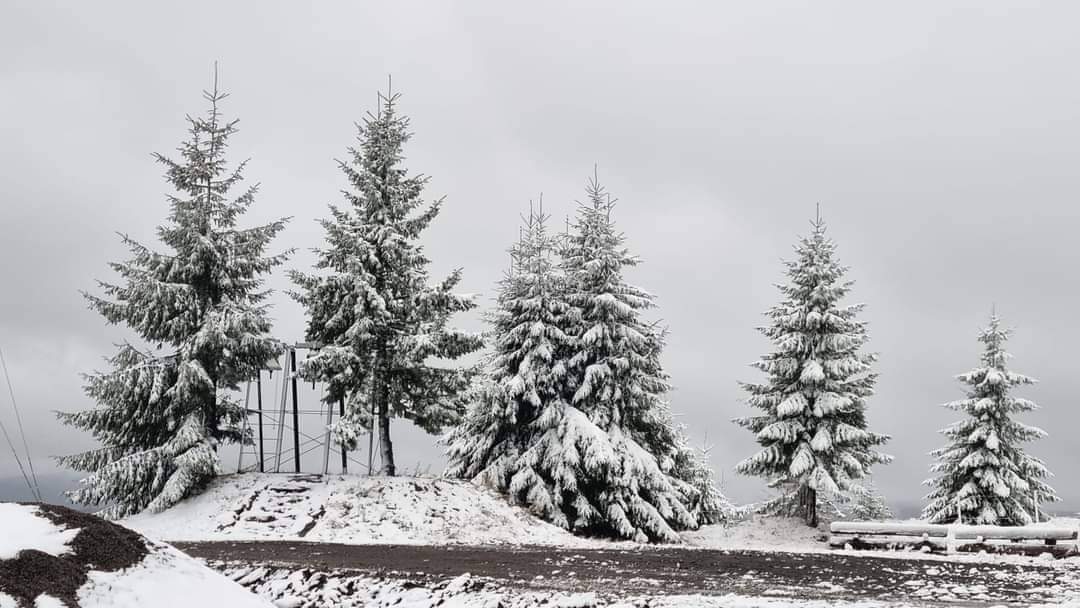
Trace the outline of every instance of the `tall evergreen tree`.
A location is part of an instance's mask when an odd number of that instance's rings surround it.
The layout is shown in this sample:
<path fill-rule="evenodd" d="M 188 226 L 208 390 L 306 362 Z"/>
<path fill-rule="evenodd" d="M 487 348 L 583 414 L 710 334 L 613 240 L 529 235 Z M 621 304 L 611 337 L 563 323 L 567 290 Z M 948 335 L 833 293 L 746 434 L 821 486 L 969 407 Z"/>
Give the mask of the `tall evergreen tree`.
<path fill-rule="evenodd" d="M 530 211 L 518 241 L 510 250 L 511 267 L 499 284 L 495 310 L 486 316 L 490 325 L 489 342 L 493 348 L 486 361 L 467 415 L 461 425 L 455 428 L 448 440 L 449 476 L 474 479 L 511 496 L 514 500 L 528 505 L 538 514 L 567 526 L 539 471 L 522 457 L 529 451 L 531 441 L 540 431 L 540 419 L 549 408 L 562 408 L 568 377 L 565 358 L 572 348 L 571 338 L 566 332 L 569 308 L 564 300 L 565 280 L 554 264 L 559 239 L 547 230 L 547 217 L 540 208 L 540 212 Z"/>
<path fill-rule="evenodd" d="M 870 369 L 877 356 L 860 351 L 867 341 L 865 323 L 856 319 L 864 305 L 840 305 L 853 283 L 842 280 L 847 270 L 835 260 L 835 243 L 825 235 L 826 225 L 818 216 L 812 224 L 811 236 L 799 240 L 795 259 L 786 263 L 789 284 L 778 286 L 785 298 L 766 313 L 772 323 L 759 329 L 774 345 L 776 349 L 753 365 L 769 376 L 764 384 L 743 384 L 750 405 L 761 410 L 763 414 L 734 421 L 753 432 L 762 449 L 736 466 L 737 472 L 767 478 L 770 486 L 781 490 L 781 495 L 761 507 L 766 512 L 801 515 L 810 526 L 817 526 L 818 492 L 836 494 L 850 491 L 854 481 L 868 475 L 872 464 L 889 462 L 891 458 L 875 450 L 890 437 L 867 430 L 866 401 L 872 394 L 876 376 Z"/>
<path fill-rule="evenodd" d="M 663 397 L 669 386 L 659 361 L 664 333 L 641 319 L 640 312 L 652 306 L 652 296 L 622 280 L 623 269 L 638 262 L 623 246 L 624 237 L 615 231 L 611 217 L 612 203 L 595 179 L 588 188 L 589 202 L 580 206 L 572 234 L 558 247 L 563 258 L 560 271 L 551 264 L 550 253 L 557 245 L 545 231 L 543 219 L 530 223 L 516 251 L 516 273 L 504 281 L 494 322 L 496 351 L 489 367 L 490 383 L 466 421 L 451 437 L 449 474 L 485 481 L 554 523 L 577 532 L 610 535 L 639 540 L 676 540 L 677 530 L 697 527 L 699 521 L 717 521 L 731 505 L 719 494 L 700 458 L 696 458 L 673 421 Z"/>
<path fill-rule="evenodd" d="M 87 375 L 86 393 L 99 404 L 95 410 L 58 414 L 61 421 L 92 433 L 102 445 L 99 449 L 58 459 L 63 465 L 89 474 L 69 496 L 82 504 L 106 506 L 101 514 L 114 519 L 144 510 L 160 511 L 194 492 L 219 471 L 215 450 L 221 442 L 242 440 L 238 423 L 244 414 L 234 392 L 278 352 L 267 313 L 265 275 L 284 262 L 287 254 L 265 256 L 269 243 L 285 227 L 286 219 L 251 228 L 237 228 L 238 220 L 253 204 L 257 186 L 252 186 L 230 201 L 230 192 L 241 183 L 245 162 L 229 171 L 225 158 L 228 140 L 237 130 L 237 121 L 224 121 L 217 106 L 227 95 L 218 91 L 216 77 L 213 90 L 203 94 L 211 106 L 205 117 L 188 118 L 190 139 L 179 147 L 180 161 L 156 154 L 156 159 L 166 167 L 166 178 L 178 193 L 168 197 L 171 210 L 166 224 L 158 228 L 158 236 L 168 252 L 160 253 L 125 236 L 134 257 L 111 265 L 124 281 L 120 284 L 99 283 L 106 296 L 83 295 L 110 324 L 125 324 L 154 349 L 140 349 L 126 342 L 109 361 L 111 370 Z"/>
<path fill-rule="evenodd" d="M 1035 402 L 1010 396 L 1011 388 L 1033 384 L 1036 380 L 1009 370 L 1006 364 L 1010 356 L 1004 348 L 1011 331 L 1001 327 L 999 317 L 992 313 L 989 325 L 978 338 L 984 345 L 981 366 L 956 378 L 969 387 L 966 399 L 948 403 L 944 407 L 966 413 L 968 417 L 940 431 L 950 440 L 948 445 L 931 453 L 939 460 L 930 469 L 938 476 L 924 482 L 934 489 L 925 497 L 930 501 L 923 511 L 923 518 L 940 524 L 958 520 L 964 523 L 999 525 L 1021 525 L 1034 521 L 1040 503 L 1060 501 L 1053 488 L 1042 480 L 1051 476 L 1043 461 L 1025 453 L 1019 444 L 1047 436 L 1041 429 L 1025 425 L 1012 418 L 1017 414 L 1037 409 Z"/>
<path fill-rule="evenodd" d="M 433 365 L 432 359 L 453 360 L 482 348 L 482 338 L 448 327 L 451 315 L 474 308 L 473 298 L 453 293 L 462 276 L 459 269 L 437 285 L 429 286 L 428 261 L 418 241 L 421 234 L 441 210 L 442 198 L 423 209 L 422 191 L 429 178 L 422 175 L 409 176 L 403 165 L 403 147 L 410 138 L 408 119 L 397 112 L 398 94 L 381 95 L 377 114 L 369 114 L 358 128 L 358 146 L 349 149 L 350 161 L 338 163 L 352 187 L 344 192 L 347 208 L 330 207 L 331 218 L 320 221 L 326 232 L 327 247 L 317 250 L 316 274 L 291 273 L 292 280 L 302 289 L 293 296 L 308 310 L 307 339 L 322 345 L 300 370 L 306 378 L 327 382 L 326 401 L 346 400 L 346 414 L 335 428 L 337 437 L 346 445 L 354 446 L 360 434 L 377 422 L 383 474 L 396 474 L 390 431 L 390 417 L 403 417 L 432 433 L 458 421 L 464 407 L 462 396 L 469 383 L 470 371 Z"/>

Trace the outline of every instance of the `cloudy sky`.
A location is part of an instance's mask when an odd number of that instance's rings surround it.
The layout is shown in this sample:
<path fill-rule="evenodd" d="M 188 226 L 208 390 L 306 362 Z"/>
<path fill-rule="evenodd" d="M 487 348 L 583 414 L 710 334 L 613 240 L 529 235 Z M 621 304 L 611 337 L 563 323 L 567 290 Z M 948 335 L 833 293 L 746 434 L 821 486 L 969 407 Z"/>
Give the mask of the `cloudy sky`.
<path fill-rule="evenodd" d="M 647 3 L 328 2 L 311 9 L 296 3 L 58 3 L 45 0 L 4 5 L 0 22 L 0 335 L 39 474 L 63 477 L 45 457 L 93 446 L 89 437 L 55 423 L 50 411 L 86 408 L 79 373 L 94 369 L 124 333 L 87 310 L 79 292 L 110 276 L 106 263 L 126 256 L 116 231 L 149 241 L 167 209 L 162 171 L 149 154 L 172 151 L 185 135 L 184 114 L 201 112 L 214 60 L 230 97 L 223 110 L 242 121 L 232 149 L 235 159 L 252 158 L 246 177 L 263 185 L 249 221 L 292 215 L 279 246 L 300 248 L 291 265 L 304 268 L 322 237 L 316 224 L 345 183 L 335 164 L 390 74 L 416 134 L 407 151 L 409 168 L 431 175 L 429 196 L 447 196 L 444 212 L 424 238 L 436 275 L 463 266 L 463 289 L 491 298 L 521 211 L 542 191 L 548 212 L 569 214 L 593 166 L 618 199 L 617 221 L 644 262 L 629 278 L 655 293 L 672 338 L 664 358 L 675 385 L 672 405 L 698 442 L 712 444 L 711 459 L 733 499 L 750 502 L 766 495 L 761 483 L 731 474 L 732 465 L 755 449 L 751 435 L 729 421 L 748 412 L 736 381 L 759 379 L 748 364 L 769 348 L 755 329 L 776 297 L 782 264 L 819 203 L 855 284 L 852 301 L 866 302 L 872 349 L 880 353 L 880 383 L 868 412 L 873 428 L 893 435 L 894 464 L 881 468 L 876 481 L 895 504 L 918 504 L 939 429 L 957 417 L 940 405 L 963 395 L 953 376 L 977 364 L 979 330 L 993 304 L 1017 333 L 1011 343 L 1015 368 L 1042 380 L 1024 394 L 1044 406 L 1026 419 L 1052 434 L 1029 450 L 1047 460 L 1063 498 L 1080 509 L 1076 356 L 1080 212 L 1080 85 L 1074 75 L 1080 51 L 1075 3 L 831 2 Z M 442 465 L 432 438 L 399 426 L 397 446 L 402 467 Z M 276 298 L 276 332 L 284 339 L 302 338 L 302 311 L 284 296 Z M 0 445 L 0 498 L 17 496 L 14 458 Z M 1 397 L 0 420 L 13 426 L 10 402 Z M 479 330 L 476 317 L 461 322 Z"/>

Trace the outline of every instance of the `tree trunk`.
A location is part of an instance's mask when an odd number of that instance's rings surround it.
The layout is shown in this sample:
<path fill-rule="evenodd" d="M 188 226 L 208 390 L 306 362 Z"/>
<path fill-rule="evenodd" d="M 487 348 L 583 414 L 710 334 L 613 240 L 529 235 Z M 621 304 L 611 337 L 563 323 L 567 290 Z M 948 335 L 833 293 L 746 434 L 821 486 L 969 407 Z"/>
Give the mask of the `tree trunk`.
<path fill-rule="evenodd" d="M 387 476 L 396 476 L 396 470 L 390 433 L 390 419 L 386 409 L 385 400 L 380 408 L 380 413 L 378 422 L 383 474 Z"/>
<path fill-rule="evenodd" d="M 385 363 L 386 357 L 381 355 L 379 363 L 380 369 L 375 378 L 377 383 L 376 390 L 377 399 L 376 408 L 376 413 L 378 420 L 378 427 L 382 466 L 382 473 L 387 476 L 396 476 L 396 470 L 390 433 L 389 375 Z"/>
<path fill-rule="evenodd" d="M 816 528 L 818 524 L 817 501 L 816 490 L 808 486 L 804 486 L 800 488 L 799 494 L 800 506 L 804 520 L 808 526 Z"/>
<path fill-rule="evenodd" d="M 221 434 L 219 429 L 220 423 L 220 416 L 216 390 L 217 382 L 215 377 L 212 387 L 209 402 L 209 419 L 204 422 L 208 428 L 208 434 L 210 438 L 214 439 L 213 444 L 213 449 L 216 454 L 219 442 L 215 440 L 220 438 Z"/>

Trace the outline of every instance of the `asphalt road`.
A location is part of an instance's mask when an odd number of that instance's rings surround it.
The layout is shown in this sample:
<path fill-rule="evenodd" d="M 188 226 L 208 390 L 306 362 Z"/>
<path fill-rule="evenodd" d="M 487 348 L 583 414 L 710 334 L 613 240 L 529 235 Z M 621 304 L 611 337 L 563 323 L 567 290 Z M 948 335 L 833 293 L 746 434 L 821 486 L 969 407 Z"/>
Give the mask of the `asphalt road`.
<path fill-rule="evenodd" d="M 671 594 L 723 594 L 830 599 L 871 599 L 932 604 L 967 605 L 1026 604 L 1059 601 L 1065 593 L 1080 593 L 1080 560 L 1044 565 L 889 558 L 862 555 L 703 550 L 679 548 L 576 550 L 540 547 L 356 545 L 278 541 L 174 543 L 188 554 L 213 561 L 270 564 L 321 571 L 336 570 L 424 582 L 443 580 L 465 573 L 486 578 L 511 588 L 593 591 L 605 596 L 629 596 Z"/>

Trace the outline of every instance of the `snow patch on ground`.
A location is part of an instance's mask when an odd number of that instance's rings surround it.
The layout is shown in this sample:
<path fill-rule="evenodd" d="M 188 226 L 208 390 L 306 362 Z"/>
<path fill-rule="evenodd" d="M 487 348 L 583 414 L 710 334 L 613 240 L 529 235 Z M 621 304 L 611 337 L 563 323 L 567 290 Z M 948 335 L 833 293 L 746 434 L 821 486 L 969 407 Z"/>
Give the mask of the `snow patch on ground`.
<path fill-rule="evenodd" d="M 268 608 L 270 604 L 192 558 L 165 544 L 145 541 L 146 554 L 140 549 L 134 565 L 108 572 L 85 560 L 87 539 L 77 537 L 84 529 L 95 543 L 121 542 L 119 538 L 109 537 L 110 529 L 130 537 L 130 532 L 86 514 L 78 514 L 84 520 L 80 527 L 66 528 L 45 517 L 38 506 L 0 502 L 0 559 L 9 565 L 25 559 L 37 559 L 34 554 L 19 554 L 27 550 L 36 550 L 56 557 L 54 564 L 86 572 L 86 581 L 76 589 L 80 608 L 164 608 L 229 606 L 233 608 Z M 62 600 L 33 586 L 42 576 L 47 583 L 50 575 L 38 561 L 33 566 L 4 570 L 14 578 L 0 581 L 0 585 L 16 595 L 0 592 L 0 608 L 19 608 L 16 598 L 21 593 L 37 594 L 33 599 L 33 608 L 67 608 Z M 70 511 L 61 507 L 49 506 L 50 513 L 55 516 Z M 71 589 L 74 593 L 80 579 L 73 579 Z"/>
<path fill-rule="evenodd" d="M 226 606 L 233 608 L 271 608 L 270 603 L 168 545 L 157 545 L 140 564 L 117 572 L 90 571 L 85 584 L 78 589 L 79 608 L 178 608 Z M 34 608 L 67 608 L 61 601 L 43 593 L 34 600 Z M 0 591 L 0 608 L 19 608 L 15 599 Z"/>
<path fill-rule="evenodd" d="M 0 536 L 0 560 L 14 559 L 21 550 L 37 550 L 56 556 L 70 553 L 69 543 L 74 539 L 79 529 L 65 529 L 54 524 L 50 520 L 39 514 L 37 506 L 12 503 L 0 503 L 0 522 L 3 532 Z"/>
<path fill-rule="evenodd" d="M 270 608 L 268 602 L 170 546 L 158 544 L 140 564 L 117 572 L 90 572 L 88 581 L 79 591 L 78 598 L 82 608 L 179 608 L 225 606 L 232 608 Z"/>
<path fill-rule="evenodd" d="M 721 525 L 711 525 L 703 526 L 697 530 L 684 532 L 681 536 L 684 542 L 689 545 L 706 549 L 729 550 L 783 551 L 804 553 L 809 552 L 828 552 L 827 535 L 824 531 L 807 526 L 801 519 L 759 515 L 755 515 L 729 526 Z"/>
<path fill-rule="evenodd" d="M 224 476 L 215 480 L 206 491 L 158 514 L 141 514 L 119 522 L 149 537 L 169 541 L 248 540 L 299 540 L 359 544 L 486 544 L 588 546 L 607 543 L 579 538 L 560 528 L 539 519 L 485 488 L 463 481 L 434 478 L 299 475 L 250 473 Z"/>

